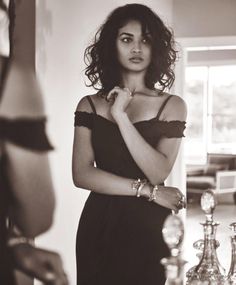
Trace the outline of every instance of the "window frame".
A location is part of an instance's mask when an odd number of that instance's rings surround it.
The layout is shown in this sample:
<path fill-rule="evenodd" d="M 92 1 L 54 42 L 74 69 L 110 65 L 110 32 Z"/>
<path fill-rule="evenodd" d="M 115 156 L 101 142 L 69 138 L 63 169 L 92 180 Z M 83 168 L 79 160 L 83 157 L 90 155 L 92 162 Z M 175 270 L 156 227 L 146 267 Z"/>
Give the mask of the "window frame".
<path fill-rule="evenodd" d="M 219 66 L 229 66 L 236 65 L 236 60 L 214 60 L 216 61 L 209 60 L 209 61 L 205 60 L 203 61 L 193 62 L 186 64 L 185 68 L 185 72 L 188 67 L 207 67 L 207 85 L 204 89 L 203 99 L 204 103 L 203 116 L 203 138 L 202 140 L 204 144 L 205 153 L 200 157 L 199 157 L 197 161 L 192 159 L 186 155 L 185 159 L 186 159 L 187 164 L 204 164 L 206 161 L 207 154 L 212 152 L 216 153 L 220 153 L 224 152 L 223 149 L 229 149 L 228 153 L 234 153 L 235 146 L 233 142 L 229 143 L 212 143 L 212 135 L 213 119 L 212 121 L 213 115 L 213 95 L 211 81 L 210 71 L 210 67 Z M 190 143 L 186 137 L 186 144 Z M 184 84 L 186 84 L 186 80 L 185 82 Z"/>

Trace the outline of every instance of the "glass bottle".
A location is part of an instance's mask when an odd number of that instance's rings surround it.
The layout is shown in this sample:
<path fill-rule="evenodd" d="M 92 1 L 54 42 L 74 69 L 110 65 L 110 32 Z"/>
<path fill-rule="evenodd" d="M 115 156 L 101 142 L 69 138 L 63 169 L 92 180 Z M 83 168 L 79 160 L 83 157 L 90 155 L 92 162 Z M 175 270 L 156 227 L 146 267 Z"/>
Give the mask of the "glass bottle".
<path fill-rule="evenodd" d="M 235 222 L 230 224 L 230 229 L 232 230 L 231 243 L 231 263 L 229 271 L 227 278 L 228 282 L 228 284 L 232 285 L 236 285 L 236 224 Z"/>
<path fill-rule="evenodd" d="M 161 261 L 165 268 L 166 276 L 167 280 L 166 285 L 183 285 L 183 268 L 186 262 L 181 258 L 181 245 L 183 240 L 184 234 L 184 227 L 181 219 L 176 215 L 169 215 L 165 221 L 163 227 L 162 231 L 164 240 L 169 248 L 171 253 L 171 257 L 163 258 Z"/>
<path fill-rule="evenodd" d="M 196 284 L 217 285 L 221 285 L 225 284 L 225 271 L 219 262 L 216 251 L 217 246 L 218 242 L 216 240 L 216 233 L 217 227 L 219 223 L 213 221 L 213 215 L 215 208 L 216 204 L 216 200 L 213 191 L 208 190 L 203 193 L 201 200 L 201 207 L 205 214 L 206 220 L 202 225 L 204 230 L 204 247 L 202 256 L 198 265 L 190 269 L 191 271 L 187 273 L 187 284 L 190 285 Z"/>
<path fill-rule="evenodd" d="M 196 254 L 196 256 L 198 257 L 199 263 L 201 259 L 202 259 L 204 247 L 204 240 L 202 239 L 200 239 L 193 243 L 194 250 L 195 249 L 201 251 Z M 194 271 L 196 267 L 196 265 L 192 267 L 187 271 L 186 275 L 187 279 L 191 278 L 191 277 L 194 273 Z"/>

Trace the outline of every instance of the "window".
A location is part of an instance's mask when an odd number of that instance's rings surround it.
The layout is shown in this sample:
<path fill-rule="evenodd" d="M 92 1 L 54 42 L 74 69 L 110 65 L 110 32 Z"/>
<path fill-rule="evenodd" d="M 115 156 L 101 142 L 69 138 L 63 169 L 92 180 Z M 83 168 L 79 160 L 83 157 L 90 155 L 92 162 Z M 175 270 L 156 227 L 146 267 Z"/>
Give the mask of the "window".
<path fill-rule="evenodd" d="M 207 152 L 211 152 L 232 153 L 236 152 L 236 78 L 236 65 L 220 65 L 216 66 L 212 65 L 203 65 L 201 66 L 188 66 L 186 69 L 185 81 L 186 85 L 186 93 L 185 97 L 188 107 L 188 121 L 186 133 L 186 157 L 187 163 L 205 163 Z"/>
<path fill-rule="evenodd" d="M 194 163 L 200 162 L 201 163 L 204 158 L 203 155 L 206 151 L 206 126 L 204 121 L 206 104 L 206 98 L 207 80 L 208 72 L 207 67 L 201 66 L 196 67 L 187 67 L 185 76 L 186 86 L 186 93 L 185 98 L 188 108 L 188 114 L 186 134 L 186 139 L 185 150 L 187 157 L 187 159 Z"/>
<path fill-rule="evenodd" d="M 230 151 L 235 146 L 232 144 L 236 144 L 236 79 L 235 75 L 236 73 L 236 66 L 218 66 L 210 67 L 209 73 L 210 75 L 209 80 L 212 91 L 208 93 L 213 97 L 208 99 L 212 101 L 209 107 L 209 113 L 208 113 L 211 130 L 211 138 L 209 138 L 209 148 L 212 149 L 214 148 L 219 149 L 227 149 Z"/>

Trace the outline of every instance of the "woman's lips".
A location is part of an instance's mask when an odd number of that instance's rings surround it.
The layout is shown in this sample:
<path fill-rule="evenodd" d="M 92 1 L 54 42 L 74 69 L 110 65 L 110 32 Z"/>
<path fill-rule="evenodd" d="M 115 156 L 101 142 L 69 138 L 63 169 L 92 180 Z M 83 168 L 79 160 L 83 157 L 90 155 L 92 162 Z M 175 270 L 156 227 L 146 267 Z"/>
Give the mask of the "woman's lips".
<path fill-rule="evenodd" d="M 135 63 L 139 63 L 143 61 L 143 58 L 139 57 L 133 57 L 129 59 L 131 62 Z"/>

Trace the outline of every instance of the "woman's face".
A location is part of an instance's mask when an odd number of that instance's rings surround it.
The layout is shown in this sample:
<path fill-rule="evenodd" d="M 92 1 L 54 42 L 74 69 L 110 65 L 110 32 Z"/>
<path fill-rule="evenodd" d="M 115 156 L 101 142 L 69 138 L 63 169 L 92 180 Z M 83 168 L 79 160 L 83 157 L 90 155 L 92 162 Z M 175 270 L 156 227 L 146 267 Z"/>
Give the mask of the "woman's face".
<path fill-rule="evenodd" d="M 116 41 L 116 44 L 118 61 L 124 70 L 132 72 L 141 72 L 146 71 L 151 61 L 151 36 L 149 33 L 143 34 L 142 29 L 141 23 L 135 20 L 130 20 L 129 22 L 119 29 L 118 34 Z"/>

